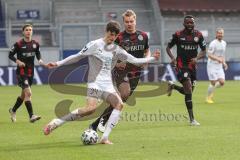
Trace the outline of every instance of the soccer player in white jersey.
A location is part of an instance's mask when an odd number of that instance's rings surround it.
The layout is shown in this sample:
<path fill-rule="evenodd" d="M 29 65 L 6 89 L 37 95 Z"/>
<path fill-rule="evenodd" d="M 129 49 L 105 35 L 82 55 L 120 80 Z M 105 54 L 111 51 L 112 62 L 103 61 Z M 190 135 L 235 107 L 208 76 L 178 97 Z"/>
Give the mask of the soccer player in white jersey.
<path fill-rule="evenodd" d="M 144 58 L 136 58 L 129 54 L 123 49 L 117 45 L 113 43 L 117 37 L 117 36 L 120 31 L 120 24 L 115 21 L 110 21 L 107 25 L 104 37 L 96 40 L 89 43 L 78 53 L 60 61 L 56 62 L 52 62 L 47 65 L 51 68 L 74 63 L 78 61 L 83 57 L 88 56 L 89 62 L 89 70 L 87 87 L 88 89 L 87 94 L 87 98 L 86 107 L 77 109 L 66 115 L 60 118 L 55 118 L 45 126 L 44 130 L 44 134 L 47 135 L 52 131 L 63 124 L 68 121 L 73 121 L 84 117 L 93 113 L 97 107 L 98 99 L 100 98 L 104 100 L 108 103 L 112 105 L 114 109 L 112 113 L 106 126 L 106 129 L 99 143 L 106 144 L 112 144 L 108 137 L 112 129 L 117 123 L 120 117 L 121 111 L 123 107 L 123 103 L 120 97 L 117 93 L 114 87 L 112 80 L 112 76 L 111 71 L 115 65 L 118 60 L 135 64 L 142 64 L 158 60 L 160 56 L 160 52 L 156 51 L 152 57 Z"/>
<path fill-rule="evenodd" d="M 213 99 L 213 93 L 215 89 L 223 86 L 225 81 L 225 75 L 224 70 L 227 70 L 228 67 L 226 63 L 225 58 L 226 43 L 223 39 L 224 33 L 224 29 L 222 28 L 217 28 L 216 33 L 216 39 L 211 42 L 209 46 L 208 53 L 207 71 L 210 82 L 207 93 L 206 102 L 212 104 L 210 103 L 214 103 Z"/>

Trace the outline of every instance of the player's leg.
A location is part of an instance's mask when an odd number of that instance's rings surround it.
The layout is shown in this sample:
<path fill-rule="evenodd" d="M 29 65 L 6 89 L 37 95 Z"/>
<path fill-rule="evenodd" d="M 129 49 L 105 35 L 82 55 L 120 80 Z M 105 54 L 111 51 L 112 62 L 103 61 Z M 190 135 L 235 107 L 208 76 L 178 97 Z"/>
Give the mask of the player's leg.
<path fill-rule="evenodd" d="M 118 90 L 120 95 L 123 102 L 126 102 L 129 97 L 132 93 L 132 91 L 130 85 L 131 83 L 128 81 L 123 81 L 122 83 L 118 85 Z M 114 107 L 110 105 L 110 108 L 109 108 L 107 113 L 102 117 L 102 124 L 100 125 L 104 126 L 105 126 L 105 125 L 107 122 L 112 112 Z M 103 129 L 102 130 L 103 132 Z"/>
<path fill-rule="evenodd" d="M 207 92 L 206 102 L 210 104 L 214 103 L 212 99 L 213 97 L 213 93 L 215 89 L 216 81 L 217 83 L 217 78 L 216 67 L 209 65 L 207 65 L 207 72 L 210 83 L 208 87 Z"/>
<path fill-rule="evenodd" d="M 25 95 L 23 90 L 21 90 L 21 94 L 17 99 L 14 106 L 13 105 L 12 111 L 14 112 L 18 111 L 17 110 L 22 104 L 25 98 Z"/>
<path fill-rule="evenodd" d="M 108 120 L 113 110 L 113 107 L 110 105 L 109 107 L 105 109 L 102 115 L 95 121 L 90 125 L 90 128 L 96 131 L 99 125 L 99 130 L 102 132 L 104 132 L 104 127 Z M 124 101 L 125 102 L 129 96 L 131 92 L 130 85 L 128 81 L 125 81 L 121 82 L 121 83 L 116 86 L 118 86 L 119 94 L 121 95 L 122 101 Z"/>
<path fill-rule="evenodd" d="M 172 92 L 173 89 L 184 95 L 185 95 L 184 90 L 185 89 L 181 86 L 179 86 L 175 84 L 174 83 L 169 81 L 169 86 L 167 95 L 170 96 L 171 96 Z M 178 70 L 177 75 L 178 80 L 181 81 L 182 81 L 183 77 L 182 76 L 182 71 L 180 70 Z"/>
<path fill-rule="evenodd" d="M 123 109 L 123 104 L 120 97 L 119 97 L 117 93 L 113 94 L 111 94 L 107 96 L 106 101 L 111 104 L 111 107 L 112 105 L 114 109 L 113 110 L 109 118 L 108 123 L 107 122 L 106 128 L 102 136 L 100 143 L 105 144 L 111 144 L 113 143 L 109 140 L 109 136 L 112 130 L 117 124 L 120 118 L 122 107 Z"/>
<path fill-rule="evenodd" d="M 224 86 L 225 82 L 225 74 L 223 68 L 221 68 L 218 72 L 217 78 L 218 76 L 218 81 L 215 85 L 215 88 L 219 88 Z"/>
<path fill-rule="evenodd" d="M 176 90 L 180 93 L 184 95 L 185 93 L 184 92 L 184 88 L 175 84 L 174 84 L 170 87 L 172 87 L 172 89 Z"/>
<path fill-rule="evenodd" d="M 34 123 L 36 121 L 41 119 L 41 117 L 37 115 L 34 115 L 33 112 L 32 102 L 31 100 L 32 92 L 30 86 L 26 87 L 28 88 L 24 88 L 23 92 L 24 90 L 25 99 L 24 97 L 25 105 L 26 106 L 29 116 L 31 124 L 32 123 Z"/>
<path fill-rule="evenodd" d="M 213 96 L 213 93 L 215 89 L 215 84 L 217 87 L 219 83 L 217 82 L 219 81 L 211 80 L 210 79 L 210 83 L 208 87 L 207 93 L 206 102 L 210 104 L 214 103 L 213 98 L 212 100 Z"/>
<path fill-rule="evenodd" d="M 118 78 L 115 78 L 116 83 L 119 93 L 121 96 L 123 102 L 127 102 L 126 101 L 131 93 L 131 89 L 130 85 L 131 79 L 129 83 L 129 81 L 128 78 L 123 78 L 126 77 L 126 73 L 124 72 L 120 74 L 122 75 L 118 75 Z M 90 128 L 96 131 L 97 129 L 97 128 L 100 130 L 98 131 L 104 132 L 104 127 L 108 120 L 113 110 L 113 107 L 110 105 L 109 107 L 105 109 L 101 116 L 90 125 Z M 134 90 L 136 88 L 135 86 Z M 99 126 L 99 129 L 98 127 Z"/>
<path fill-rule="evenodd" d="M 62 117 L 56 118 L 49 122 L 44 128 L 44 134 L 46 135 L 50 134 L 53 130 L 61 126 L 65 123 L 70 121 L 74 121 L 80 118 L 84 117 L 93 113 L 96 109 L 98 101 L 98 99 L 94 97 L 88 97 L 87 99 L 86 106 L 83 108 L 78 108 L 74 110 L 66 115 Z"/>
<path fill-rule="evenodd" d="M 31 100 L 32 94 L 31 87 L 33 79 L 33 77 L 28 77 L 24 79 L 24 83 L 23 87 L 24 97 L 25 105 L 27 109 L 29 116 L 31 124 L 32 123 L 34 123 L 36 121 L 41 119 L 41 117 L 37 115 L 34 115 L 33 112 L 32 102 Z"/>
<path fill-rule="evenodd" d="M 21 90 L 21 94 L 17 99 L 13 107 L 11 108 L 9 108 L 10 117 L 12 121 L 12 122 L 16 122 L 16 112 L 18 109 L 22 104 L 24 100 L 25 96 L 23 89 Z M 19 76 L 17 76 L 18 84 L 22 89 L 23 84 L 24 86 L 23 82 L 23 79 Z"/>
<path fill-rule="evenodd" d="M 206 102 L 209 103 L 214 103 L 212 99 L 214 94 L 215 89 L 218 88 L 222 87 L 224 85 L 225 81 L 225 75 L 223 69 L 219 70 L 219 69 L 217 70 L 214 68 L 216 70 L 208 69 L 208 75 L 210 82 L 207 93 Z"/>
<path fill-rule="evenodd" d="M 104 132 L 105 128 L 106 127 L 104 127 L 110 116 L 113 110 L 113 108 L 111 105 L 105 109 L 103 113 L 98 117 L 100 118 L 98 118 L 91 124 L 90 124 L 89 128 L 93 129 L 93 130 L 97 131 L 98 128 L 100 132 Z"/>
<path fill-rule="evenodd" d="M 190 124 L 193 125 L 200 125 L 194 118 L 193 108 L 192 97 L 192 83 L 189 77 L 188 79 L 187 79 L 182 82 L 184 90 L 185 96 L 185 105 L 186 105 L 190 120 Z"/>

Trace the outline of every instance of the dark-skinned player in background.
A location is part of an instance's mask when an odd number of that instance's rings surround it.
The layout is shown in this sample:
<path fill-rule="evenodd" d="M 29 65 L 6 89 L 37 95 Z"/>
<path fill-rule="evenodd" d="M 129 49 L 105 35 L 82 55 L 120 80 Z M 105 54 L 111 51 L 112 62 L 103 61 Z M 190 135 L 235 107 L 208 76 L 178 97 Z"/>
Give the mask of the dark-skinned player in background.
<path fill-rule="evenodd" d="M 194 29 L 195 25 L 195 20 L 193 16 L 192 15 L 188 15 L 184 17 L 184 21 L 183 23 L 184 29 L 177 32 L 173 34 L 171 39 L 168 44 L 166 49 L 167 53 L 171 60 L 171 64 L 175 67 L 178 80 L 182 85 L 182 87 L 174 84 L 171 85 L 171 89 L 178 90 L 177 91 L 185 96 L 185 104 L 187 108 L 189 116 L 190 121 L 190 125 L 194 126 L 198 126 L 201 124 L 196 121 L 194 117 L 193 108 L 192 95 L 196 81 L 196 64 L 198 60 L 204 58 L 206 54 L 206 44 L 202 34 L 200 31 Z M 171 50 L 171 49 L 175 44 L 177 48 L 177 57 L 175 58 Z M 198 54 L 198 50 L 200 46 L 201 51 Z M 169 92 L 169 97 L 171 94 L 171 90 Z"/>

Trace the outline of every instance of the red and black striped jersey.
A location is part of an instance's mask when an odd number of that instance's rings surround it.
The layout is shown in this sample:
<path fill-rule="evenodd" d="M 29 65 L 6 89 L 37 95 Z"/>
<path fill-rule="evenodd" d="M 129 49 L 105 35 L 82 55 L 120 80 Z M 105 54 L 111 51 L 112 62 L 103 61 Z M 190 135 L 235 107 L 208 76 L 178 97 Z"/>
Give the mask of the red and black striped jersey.
<path fill-rule="evenodd" d="M 191 66 L 191 64 L 190 63 L 192 58 L 196 58 L 197 57 L 199 46 L 201 50 L 204 51 L 206 50 L 206 44 L 201 32 L 197 30 L 193 30 L 193 32 L 189 34 L 185 29 L 184 30 L 178 31 L 174 34 L 173 34 L 171 39 L 168 44 L 168 47 L 171 48 L 175 45 L 177 46 L 177 67 L 180 68 L 184 68 L 182 67 L 193 69 L 191 68 L 195 68 L 195 66 Z"/>
<path fill-rule="evenodd" d="M 34 64 L 35 55 L 38 60 L 42 59 L 41 58 L 39 43 L 34 40 L 32 40 L 29 42 L 24 41 L 24 39 L 22 39 L 20 40 L 14 44 L 9 53 L 9 59 L 10 59 L 15 62 L 16 62 L 17 59 L 25 63 L 24 71 L 26 75 L 27 74 L 29 75 L 34 74 L 33 73 L 33 71 L 31 71 L 32 73 L 30 74 L 30 70 L 33 70 Z M 18 66 L 17 68 L 17 73 L 19 72 L 20 74 L 20 70 Z M 16 53 L 16 58 L 15 56 Z"/>
<path fill-rule="evenodd" d="M 128 53 L 137 58 L 143 58 L 146 50 L 149 49 L 149 42 L 147 34 L 145 32 L 138 30 L 134 33 L 127 33 L 126 31 L 120 32 L 115 42 L 117 44 L 127 51 Z M 133 70 L 140 67 L 137 67 L 131 64 L 127 63 L 126 69 Z"/>
<path fill-rule="evenodd" d="M 127 31 L 120 32 L 115 42 L 117 44 L 127 51 L 130 54 L 137 58 L 143 58 L 145 50 L 149 48 L 148 39 L 148 37 L 146 33 L 138 30 L 136 32 L 131 34 L 126 32 Z"/>

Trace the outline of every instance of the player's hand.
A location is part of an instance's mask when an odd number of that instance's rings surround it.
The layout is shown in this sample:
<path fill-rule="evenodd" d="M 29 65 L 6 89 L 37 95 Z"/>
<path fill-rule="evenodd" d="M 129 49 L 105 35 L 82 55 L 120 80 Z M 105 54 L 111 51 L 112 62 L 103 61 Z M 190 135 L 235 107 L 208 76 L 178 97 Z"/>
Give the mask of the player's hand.
<path fill-rule="evenodd" d="M 174 58 L 173 58 L 170 63 L 172 67 L 176 67 L 177 63 L 176 59 Z"/>
<path fill-rule="evenodd" d="M 196 65 L 197 61 L 197 58 L 192 58 L 190 63 L 193 65 Z"/>
<path fill-rule="evenodd" d="M 56 62 L 51 62 L 47 64 L 47 68 L 51 69 L 54 68 L 58 67 L 58 66 Z"/>
<path fill-rule="evenodd" d="M 126 67 L 126 63 L 122 62 L 118 63 L 117 63 L 115 67 L 120 70 L 124 70 Z"/>
<path fill-rule="evenodd" d="M 217 62 L 218 60 L 218 62 L 223 64 L 224 62 L 224 61 L 223 57 L 218 57 Z"/>
<path fill-rule="evenodd" d="M 44 64 L 46 63 L 43 64 L 39 64 L 42 66 L 46 68 L 50 68 L 48 66 L 48 64 Z"/>
<path fill-rule="evenodd" d="M 157 60 L 159 60 L 161 54 L 159 50 L 156 50 L 153 55 L 153 57 Z"/>
<path fill-rule="evenodd" d="M 20 67 L 25 67 L 25 63 L 19 60 L 16 60 L 16 64 Z"/>
<path fill-rule="evenodd" d="M 224 70 L 227 70 L 228 68 L 228 66 L 224 61 L 223 66 Z"/>
<path fill-rule="evenodd" d="M 46 68 L 48 68 L 48 67 L 47 63 L 46 65 L 41 59 L 38 61 L 40 66 L 42 66 Z"/>

